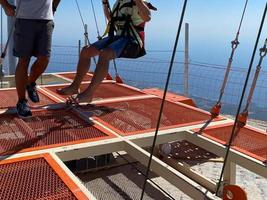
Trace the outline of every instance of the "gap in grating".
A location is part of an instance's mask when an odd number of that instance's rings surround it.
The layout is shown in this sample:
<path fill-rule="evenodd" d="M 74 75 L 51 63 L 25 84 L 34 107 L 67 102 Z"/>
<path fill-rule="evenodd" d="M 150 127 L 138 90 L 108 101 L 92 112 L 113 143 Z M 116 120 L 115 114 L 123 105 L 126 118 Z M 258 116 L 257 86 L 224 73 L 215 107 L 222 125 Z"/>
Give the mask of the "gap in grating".
<path fill-rule="evenodd" d="M 17 162 L 16 163 L 2 164 L 0 166 L 0 199 L 7 200 L 19 200 L 17 199 L 26 200 L 31 200 L 36 199 L 49 200 L 54 199 L 75 200 L 77 199 L 70 190 L 58 176 L 55 171 L 51 168 L 44 158 L 39 158 L 30 160 Z"/>
<path fill-rule="evenodd" d="M 102 98 L 100 99 L 111 98 L 123 97 L 130 96 L 141 95 L 145 94 L 140 91 L 135 90 L 115 83 L 101 83 L 99 87 L 95 92 L 93 98 Z M 45 88 L 51 92 L 56 93 L 57 93 L 56 90 L 62 88 L 66 86 L 50 86 Z M 83 83 L 80 88 L 81 92 L 85 90 L 88 87 L 89 83 Z M 64 98 L 66 98 L 71 95 L 62 95 L 56 94 Z"/>
<path fill-rule="evenodd" d="M 254 154 L 254 158 L 256 155 L 258 160 L 259 156 L 263 162 L 267 160 L 267 135 L 245 127 L 240 130 L 240 131 L 237 136 L 234 140 L 231 147 L 236 148 L 236 147 L 240 150 L 244 150 L 252 154 Z M 232 134 L 233 125 L 228 125 L 230 126 L 225 126 L 218 128 L 212 128 L 205 130 L 204 129 L 203 135 L 214 138 L 218 140 L 223 144 L 227 144 L 230 138 L 231 132 Z M 252 156 L 253 158 L 253 155 L 249 155 Z"/>
<path fill-rule="evenodd" d="M 31 118 L 22 120 L 15 115 L 0 115 L 0 155 L 7 155 L 16 153 L 24 149 L 35 147 L 40 147 L 50 145 L 64 145 L 65 143 L 82 142 L 83 140 L 94 139 L 100 139 L 105 138 L 109 136 L 92 125 L 80 118 L 70 111 L 61 110 L 53 111 L 49 111 L 45 110 L 43 111 L 34 112 Z"/>
<path fill-rule="evenodd" d="M 81 107 L 80 111 L 91 117 L 96 117 L 107 123 L 107 125 L 120 131 L 121 131 L 121 134 L 131 134 L 137 132 L 144 132 L 148 130 L 155 129 L 157 122 L 161 103 L 161 99 L 157 98 L 151 98 L 147 99 L 132 100 L 113 103 L 106 103 L 96 106 L 89 105 Z M 175 126 L 183 126 L 202 123 L 211 118 L 209 114 L 198 111 L 186 106 L 180 105 L 166 101 L 162 117 L 161 124 L 161 128 L 166 127 L 164 128 Z"/>
<path fill-rule="evenodd" d="M 16 90 L 14 89 L 10 89 L 12 90 L 0 90 L 0 109 L 4 109 L 16 107 L 17 101 L 18 101 L 17 94 Z M 38 103 L 32 103 L 29 99 L 29 106 L 33 108 L 47 105 L 56 103 L 48 97 L 43 94 L 40 92 L 39 91 L 40 102 Z"/>

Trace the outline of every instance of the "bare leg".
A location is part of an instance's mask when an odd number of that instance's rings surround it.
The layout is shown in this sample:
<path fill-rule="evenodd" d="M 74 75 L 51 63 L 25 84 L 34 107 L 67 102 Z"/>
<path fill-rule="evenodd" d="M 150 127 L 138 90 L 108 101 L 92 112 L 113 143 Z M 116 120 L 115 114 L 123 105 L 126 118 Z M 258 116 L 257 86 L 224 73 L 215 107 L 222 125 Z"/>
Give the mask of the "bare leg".
<path fill-rule="evenodd" d="M 97 88 L 99 86 L 106 76 L 108 72 L 109 64 L 110 60 L 116 57 L 113 50 L 109 48 L 106 49 L 105 49 L 100 53 L 99 58 L 94 75 L 90 84 L 87 89 L 76 97 L 76 102 L 80 103 L 85 102 L 91 102 L 93 98 L 93 94 Z"/>
<path fill-rule="evenodd" d="M 74 80 L 71 84 L 71 85 L 56 91 L 60 94 L 69 95 L 78 93 L 79 87 L 84 77 L 88 71 L 90 67 L 91 59 L 91 57 L 93 57 L 97 55 L 99 55 L 100 52 L 94 47 L 92 46 L 87 46 L 82 49 L 77 67 L 77 72 Z"/>
<path fill-rule="evenodd" d="M 19 60 L 16 69 L 15 75 L 16 87 L 19 101 L 25 99 L 26 86 L 28 82 L 28 68 L 30 60 L 30 58 L 19 58 Z"/>
<path fill-rule="evenodd" d="M 32 66 L 31 69 L 30 75 L 28 79 L 29 84 L 30 83 L 32 83 L 36 82 L 36 81 L 46 69 L 48 65 L 49 61 L 49 57 L 43 56 L 38 56 L 36 60 Z"/>

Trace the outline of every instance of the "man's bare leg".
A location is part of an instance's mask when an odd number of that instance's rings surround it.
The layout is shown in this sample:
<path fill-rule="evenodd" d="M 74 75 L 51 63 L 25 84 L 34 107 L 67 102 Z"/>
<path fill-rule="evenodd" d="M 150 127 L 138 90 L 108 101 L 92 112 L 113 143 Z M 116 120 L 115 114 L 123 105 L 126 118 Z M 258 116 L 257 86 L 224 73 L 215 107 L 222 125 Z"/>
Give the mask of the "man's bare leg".
<path fill-rule="evenodd" d="M 30 77 L 29 75 L 28 82 L 29 84 L 33 83 L 37 82 L 36 81 L 46 69 L 48 65 L 49 61 L 49 57 L 43 56 L 38 56 L 36 60 L 33 64 L 31 68 Z"/>
<path fill-rule="evenodd" d="M 30 58 L 19 58 L 18 63 L 16 69 L 15 75 L 16 87 L 19 101 L 25 99 L 26 86 L 28 82 L 28 68 L 30 60 Z"/>
<path fill-rule="evenodd" d="M 113 50 L 109 48 L 108 48 L 101 51 L 94 75 L 90 84 L 87 89 L 83 92 L 77 95 L 77 96 L 75 99 L 77 103 L 87 102 L 91 102 L 93 98 L 93 95 L 98 86 L 99 86 L 106 76 L 108 72 L 109 64 L 110 60 L 114 59 L 115 58 L 115 54 Z"/>
<path fill-rule="evenodd" d="M 81 83 L 84 77 L 89 70 L 91 62 L 91 58 L 97 55 L 99 55 L 100 52 L 95 47 L 91 46 L 87 46 L 82 49 L 77 67 L 77 70 L 76 75 L 73 82 L 72 81 L 71 85 L 61 89 L 57 90 L 58 93 L 66 95 L 77 94 Z"/>

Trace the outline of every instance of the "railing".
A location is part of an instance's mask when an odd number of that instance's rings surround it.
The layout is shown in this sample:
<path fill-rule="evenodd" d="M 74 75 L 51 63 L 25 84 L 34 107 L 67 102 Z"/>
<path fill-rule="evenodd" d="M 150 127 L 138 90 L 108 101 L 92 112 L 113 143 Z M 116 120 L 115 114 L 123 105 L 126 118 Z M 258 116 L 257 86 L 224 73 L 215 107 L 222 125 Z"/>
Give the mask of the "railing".
<path fill-rule="evenodd" d="M 152 87 L 163 88 L 167 77 L 167 70 L 169 66 L 169 59 L 172 51 L 157 51 L 148 51 L 145 57 L 138 59 L 116 59 L 119 74 L 127 84 L 140 88 L 150 88 Z M 220 88 L 222 83 L 226 66 L 201 62 L 191 59 L 189 65 L 189 85 L 188 87 L 189 97 L 193 98 L 199 107 L 209 110 L 216 101 L 219 95 Z M 225 95 L 223 99 L 223 107 L 222 112 L 225 114 L 235 114 L 245 79 L 246 72 L 248 71 L 244 68 L 234 66 L 231 71 L 228 83 L 225 91 Z M 75 71 L 78 59 L 78 46 L 53 46 L 53 52 L 50 63 L 47 69 L 46 73 L 55 72 Z M 250 111 L 250 117 L 256 119 L 267 120 L 267 85 L 265 81 L 267 78 L 267 71 L 263 70 L 260 74 L 252 104 Z M 183 51 L 178 52 L 170 84 L 169 90 L 175 93 L 184 94 L 184 62 L 178 62 L 184 60 L 183 55 Z M 110 73 L 114 76 L 114 68 L 111 62 Z M 91 71 L 95 68 L 93 61 Z"/>

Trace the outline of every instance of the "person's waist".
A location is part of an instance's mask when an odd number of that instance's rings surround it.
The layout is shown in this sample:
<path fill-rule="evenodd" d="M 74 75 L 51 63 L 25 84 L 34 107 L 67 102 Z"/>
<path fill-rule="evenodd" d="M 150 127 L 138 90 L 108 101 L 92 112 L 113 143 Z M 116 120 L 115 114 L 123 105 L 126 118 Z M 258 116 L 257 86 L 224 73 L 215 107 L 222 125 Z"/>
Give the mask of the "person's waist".
<path fill-rule="evenodd" d="M 43 18 L 39 19 L 26 18 L 22 17 L 17 17 L 16 20 L 23 21 L 29 21 L 40 22 L 44 22 L 53 21 L 53 19 L 41 19 Z"/>

